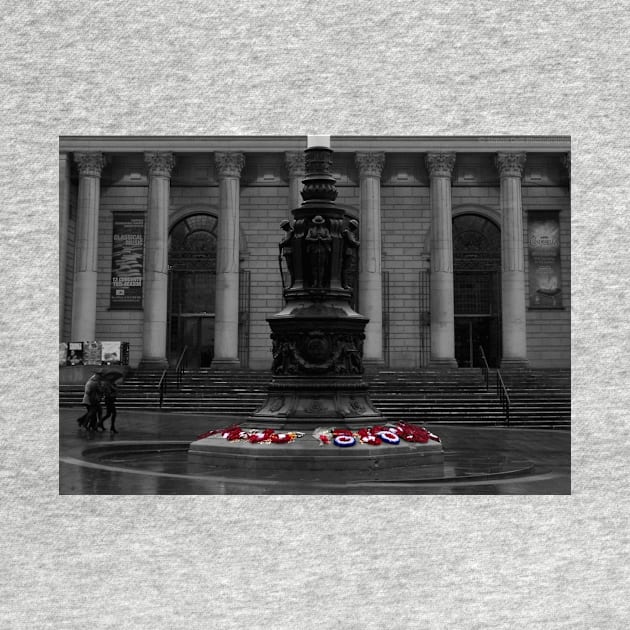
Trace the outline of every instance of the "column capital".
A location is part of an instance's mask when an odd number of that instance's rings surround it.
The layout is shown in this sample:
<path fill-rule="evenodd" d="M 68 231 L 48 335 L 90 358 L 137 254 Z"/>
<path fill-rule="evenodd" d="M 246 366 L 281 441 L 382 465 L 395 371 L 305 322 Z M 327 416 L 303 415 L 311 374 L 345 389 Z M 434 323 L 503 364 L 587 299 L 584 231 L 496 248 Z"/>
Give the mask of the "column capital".
<path fill-rule="evenodd" d="M 495 166 L 499 172 L 500 177 L 522 177 L 523 170 L 526 160 L 526 153 L 522 152 L 512 153 L 500 152 L 495 155 Z"/>
<path fill-rule="evenodd" d="M 245 164 L 245 158 L 243 153 L 237 152 L 215 152 L 215 161 L 218 171 L 218 175 L 220 179 L 231 177 L 240 178 L 242 170 Z"/>
<path fill-rule="evenodd" d="M 106 164 L 106 158 L 102 152 L 74 152 L 74 159 L 78 167 L 80 177 L 100 177 L 103 168 Z"/>
<path fill-rule="evenodd" d="M 303 177 L 305 174 L 305 154 L 301 151 L 292 151 L 288 152 L 285 152 L 285 165 L 290 177 Z"/>
<path fill-rule="evenodd" d="M 456 161 L 456 154 L 453 152 L 432 152 L 425 155 L 425 164 L 430 177 L 446 177 L 450 178 Z"/>
<path fill-rule="evenodd" d="M 355 163 L 359 170 L 359 174 L 361 178 L 368 177 L 376 177 L 380 178 L 385 161 L 385 152 L 357 152 L 355 155 Z"/>
<path fill-rule="evenodd" d="M 149 169 L 149 175 L 154 176 L 160 176 L 170 178 L 172 170 L 175 164 L 175 158 L 172 152 L 145 152 L 144 157 Z"/>

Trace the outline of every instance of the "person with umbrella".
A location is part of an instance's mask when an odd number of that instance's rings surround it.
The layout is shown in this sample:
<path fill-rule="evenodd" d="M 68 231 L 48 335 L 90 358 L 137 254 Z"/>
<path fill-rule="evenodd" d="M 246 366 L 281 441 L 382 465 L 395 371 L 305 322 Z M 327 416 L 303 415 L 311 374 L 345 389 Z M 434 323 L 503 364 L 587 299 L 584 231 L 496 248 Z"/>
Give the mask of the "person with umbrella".
<path fill-rule="evenodd" d="M 104 430 L 104 421 L 110 417 L 110 433 L 118 433 L 115 427 L 116 416 L 117 414 L 116 401 L 118 390 L 118 381 L 123 378 L 123 374 L 112 368 L 105 370 L 101 373 L 103 381 L 102 390 L 102 394 L 106 409 L 106 415 L 99 420 L 99 429 Z"/>
<path fill-rule="evenodd" d="M 101 412 L 100 401 L 102 394 L 102 389 L 104 381 L 100 372 L 96 371 L 88 380 L 85 384 L 84 389 L 84 395 L 81 403 L 86 407 L 86 413 L 77 420 L 78 425 L 91 431 L 96 430 L 98 424 L 100 424 Z"/>

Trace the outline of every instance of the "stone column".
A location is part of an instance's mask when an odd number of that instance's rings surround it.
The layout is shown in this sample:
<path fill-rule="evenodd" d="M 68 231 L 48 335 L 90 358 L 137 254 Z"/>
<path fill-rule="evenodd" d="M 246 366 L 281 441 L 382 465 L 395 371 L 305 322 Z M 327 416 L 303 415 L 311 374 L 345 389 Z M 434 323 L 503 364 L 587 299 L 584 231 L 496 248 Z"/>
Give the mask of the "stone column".
<path fill-rule="evenodd" d="M 238 354 L 239 258 L 239 205 L 240 177 L 245 161 L 243 153 L 227 153 L 222 152 L 214 154 L 218 173 L 220 190 L 220 206 L 218 223 L 216 289 L 214 367 L 240 367 Z"/>
<path fill-rule="evenodd" d="M 503 347 L 501 367 L 527 365 L 526 312 L 523 219 L 521 187 L 521 179 L 526 157 L 526 153 L 498 153 L 495 157 L 495 163 L 500 175 L 500 206 L 502 218 L 501 240 L 502 246 L 502 340 Z"/>
<path fill-rule="evenodd" d="M 285 163 L 289 176 L 289 186 L 288 209 L 290 211 L 301 205 L 302 199 L 300 194 L 301 188 L 301 183 L 305 176 L 305 157 L 304 152 L 285 152 Z"/>
<path fill-rule="evenodd" d="M 173 154 L 169 152 L 146 152 L 145 157 L 149 174 L 147 221 L 145 232 L 144 308 L 144 325 L 142 366 L 151 367 L 165 367 L 169 364 L 166 356 L 168 280 L 168 216 L 170 197 L 170 175 L 175 162 Z"/>
<path fill-rule="evenodd" d="M 75 268 L 74 273 L 71 341 L 95 341 L 96 331 L 96 307 L 98 260 L 98 233 L 101 171 L 105 164 L 105 156 L 100 152 L 79 152 L 73 154 L 79 170 L 79 184 L 77 210 L 77 223 L 75 235 Z"/>
<path fill-rule="evenodd" d="M 424 159 L 430 176 L 430 190 L 432 225 L 431 240 L 430 312 L 431 320 L 431 364 L 440 367 L 456 367 L 454 336 L 454 302 L 451 178 L 456 157 L 455 153 L 428 153 Z"/>
<path fill-rule="evenodd" d="M 359 294 L 358 306 L 361 314 L 370 319 L 364 332 L 366 336 L 363 349 L 364 365 L 368 368 L 383 363 L 383 337 L 382 314 L 383 305 L 382 290 L 381 218 L 381 202 L 380 179 L 386 156 L 383 152 L 358 152 L 355 156 L 355 162 L 359 171 L 360 183 L 360 203 L 361 215 L 360 225 L 359 280 L 358 284 Z"/>
<path fill-rule="evenodd" d="M 65 309 L 66 272 L 67 262 L 67 246 L 70 200 L 70 160 L 67 153 L 61 153 L 59 157 L 59 265 L 59 341 L 64 341 L 63 337 Z"/>

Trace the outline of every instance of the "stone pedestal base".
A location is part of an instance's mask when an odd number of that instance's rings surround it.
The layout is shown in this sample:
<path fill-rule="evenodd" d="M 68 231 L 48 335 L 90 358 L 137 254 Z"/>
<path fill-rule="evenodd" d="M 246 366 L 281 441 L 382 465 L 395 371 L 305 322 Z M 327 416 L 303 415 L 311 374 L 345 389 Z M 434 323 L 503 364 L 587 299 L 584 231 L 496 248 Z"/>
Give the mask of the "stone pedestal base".
<path fill-rule="evenodd" d="M 367 384 L 359 377 L 320 378 L 316 379 L 305 377 L 275 377 L 269 385 L 267 398 L 261 407 L 247 419 L 248 424 L 259 426 L 261 423 L 270 428 L 302 430 L 336 422 L 345 426 L 385 423 L 384 417 L 374 408 L 369 396 Z"/>
<path fill-rule="evenodd" d="M 345 302 L 331 300 L 325 303 L 309 301 L 288 304 L 281 312 L 267 319 L 272 331 L 273 349 L 272 380 L 269 385 L 265 402 L 248 421 L 290 429 L 300 426 L 313 427 L 335 423 L 348 426 L 353 424 L 381 424 L 385 418 L 373 407 L 363 375 L 362 349 L 367 319 L 358 314 Z"/>
<path fill-rule="evenodd" d="M 379 471 L 443 464 L 444 456 L 441 443 L 433 441 L 423 444 L 402 442 L 396 445 L 369 446 L 361 444 L 346 449 L 330 445 L 323 445 L 309 433 L 292 442 L 287 444 L 252 444 L 241 441 L 230 442 L 219 436 L 213 436 L 191 443 L 187 457 L 193 461 L 203 458 L 212 458 L 212 462 L 219 468 L 250 474 L 263 471 L 289 475 L 293 478 L 324 477 L 331 474 L 336 480 L 378 478 Z"/>

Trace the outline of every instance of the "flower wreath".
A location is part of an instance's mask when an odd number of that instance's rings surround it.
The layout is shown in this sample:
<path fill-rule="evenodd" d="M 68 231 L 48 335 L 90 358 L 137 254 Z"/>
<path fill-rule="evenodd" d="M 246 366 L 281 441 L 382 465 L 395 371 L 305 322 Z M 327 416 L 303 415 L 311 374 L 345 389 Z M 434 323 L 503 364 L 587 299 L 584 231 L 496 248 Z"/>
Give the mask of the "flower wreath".
<path fill-rule="evenodd" d="M 304 436 L 304 433 L 295 431 L 279 431 L 277 432 L 273 429 L 244 429 L 237 425 L 233 425 L 223 429 L 214 429 L 197 436 L 197 440 L 204 439 L 213 436 L 221 437 L 229 441 L 243 440 L 253 444 L 283 444 L 292 442 L 296 439 Z"/>
<path fill-rule="evenodd" d="M 353 430 L 345 428 L 320 427 L 314 430 L 313 437 L 323 446 L 332 444 L 343 448 L 357 445 L 378 446 L 383 444 L 398 445 L 402 440 L 413 443 L 428 443 L 430 439 L 440 443 L 440 438 L 423 427 L 400 421 L 394 424 L 378 425 Z M 197 436 L 197 441 L 213 436 L 231 441 L 243 440 L 253 444 L 288 444 L 305 435 L 297 431 L 278 431 L 269 428 L 263 429 L 244 429 L 237 425 L 233 425 L 222 429 L 214 429 Z"/>
<path fill-rule="evenodd" d="M 322 446 L 333 444 L 339 447 L 349 447 L 359 444 L 371 446 L 377 446 L 383 444 L 395 445 L 400 444 L 401 440 L 413 443 L 426 443 L 430 440 L 440 442 L 440 438 L 425 428 L 400 421 L 394 424 L 378 425 L 353 430 L 346 428 L 324 428 L 320 427 L 314 430 L 313 437 L 318 440 Z"/>

